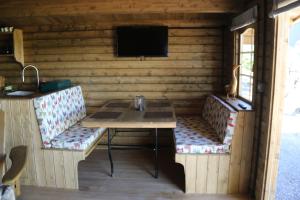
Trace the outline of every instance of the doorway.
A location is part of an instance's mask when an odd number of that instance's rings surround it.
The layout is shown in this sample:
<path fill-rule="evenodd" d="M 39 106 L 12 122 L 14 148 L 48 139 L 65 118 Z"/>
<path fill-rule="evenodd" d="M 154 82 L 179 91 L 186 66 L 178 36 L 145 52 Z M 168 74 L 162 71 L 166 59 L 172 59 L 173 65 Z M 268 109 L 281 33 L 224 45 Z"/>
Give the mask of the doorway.
<path fill-rule="evenodd" d="M 271 72 L 272 76 L 270 85 L 271 89 L 270 100 L 270 118 L 268 124 L 268 137 L 267 150 L 265 174 L 263 187 L 263 195 L 262 199 L 283 199 L 299 199 L 298 197 L 292 198 L 287 198 L 287 191 L 291 191 L 291 187 L 287 187 L 282 197 L 277 197 L 276 191 L 277 187 L 278 173 L 282 172 L 278 171 L 279 167 L 278 168 L 280 157 L 282 128 L 284 117 L 284 105 L 288 90 L 286 84 L 287 77 L 289 70 L 288 65 L 289 65 L 288 61 L 289 49 L 289 32 L 292 27 L 299 22 L 300 14 L 300 7 L 283 13 L 276 17 L 275 24 L 275 31 L 273 59 L 272 65 L 273 65 Z M 290 158 L 293 162 L 298 161 L 292 155 Z M 278 182 L 278 188 L 283 189 L 284 183 L 282 186 Z M 288 166 L 288 172 L 292 172 Z M 283 165 L 286 162 L 282 161 Z M 297 122 L 298 125 L 300 122 Z M 298 168 L 300 168 L 299 164 Z"/>
<path fill-rule="evenodd" d="M 288 49 L 286 67 L 285 89 L 284 102 L 284 107 L 282 115 L 282 126 L 280 144 L 279 163 L 276 194 L 276 199 L 281 200 L 296 200 L 300 199 L 300 195 L 299 191 L 300 185 L 300 114 L 300 21 L 290 24 L 288 38 Z"/>

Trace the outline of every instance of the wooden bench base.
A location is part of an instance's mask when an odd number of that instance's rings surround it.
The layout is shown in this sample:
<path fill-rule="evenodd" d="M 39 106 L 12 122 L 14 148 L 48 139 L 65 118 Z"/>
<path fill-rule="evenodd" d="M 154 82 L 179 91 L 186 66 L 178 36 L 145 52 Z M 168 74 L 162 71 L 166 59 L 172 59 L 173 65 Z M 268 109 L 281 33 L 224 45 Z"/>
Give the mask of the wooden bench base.
<path fill-rule="evenodd" d="M 230 182 L 234 182 L 233 181 L 229 174 L 229 169 L 230 155 L 226 154 L 204 154 L 200 155 L 192 154 L 176 154 L 175 161 L 180 164 L 184 167 L 185 179 L 185 193 L 221 194 L 226 194 L 235 192 L 229 186 Z"/>
<path fill-rule="evenodd" d="M 26 145 L 28 148 L 28 159 L 23 173 L 20 179 L 22 185 L 28 185 L 44 187 L 78 189 L 78 163 L 86 158 L 98 144 L 101 138 L 101 136 L 92 144 L 90 148 L 85 151 L 72 151 L 64 149 L 43 149 L 42 147 L 41 138 L 32 99 L 21 99 L 12 101 L 4 100 L 0 100 L 0 110 L 6 115 L 3 118 L 5 126 L 0 126 L 0 138 L 4 138 L 4 143 L 3 152 L 8 153 L 14 146 L 21 145 Z M 10 166 L 10 160 L 7 158 L 6 160 L 8 164 L 8 169 Z"/>
<path fill-rule="evenodd" d="M 239 112 L 238 114 L 237 123 L 231 146 L 231 154 L 185 154 L 175 153 L 175 161 L 184 167 L 185 177 L 185 193 L 220 194 L 241 194 L 248 193 L 251 185 L 250 181 L 252 161 L 252 153 L 254 122 L 254 112 Z"/>

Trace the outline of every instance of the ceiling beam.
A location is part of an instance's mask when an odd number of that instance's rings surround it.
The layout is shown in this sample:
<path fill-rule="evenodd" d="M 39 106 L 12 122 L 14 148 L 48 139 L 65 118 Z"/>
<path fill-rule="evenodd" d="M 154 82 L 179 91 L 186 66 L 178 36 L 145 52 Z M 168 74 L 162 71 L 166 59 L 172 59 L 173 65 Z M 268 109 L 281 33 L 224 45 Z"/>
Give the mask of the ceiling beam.
<path fill-rule="evenodd" d="M 72 0 L 25 0 L 12 0 L 8 1 L 0 0 L 0 10 L 1 8 L 0 17 L 2 18 L 29 17 L 63 16 L 94 14 L 139 14 L 162 13 L 235 13 L 240 11 L 241 4 L 238 3 L 238 0 L 126 0 Z"/>

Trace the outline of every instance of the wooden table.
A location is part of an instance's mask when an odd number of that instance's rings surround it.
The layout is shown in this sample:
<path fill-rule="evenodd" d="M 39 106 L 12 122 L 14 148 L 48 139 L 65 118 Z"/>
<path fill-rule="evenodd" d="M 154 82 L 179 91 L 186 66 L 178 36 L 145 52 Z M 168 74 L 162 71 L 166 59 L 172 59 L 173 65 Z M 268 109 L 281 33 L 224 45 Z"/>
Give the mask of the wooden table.
<path fill-rule="evenodd" d="M 169 128 L 173 129 L 176 128 L 176 119 L 174 109 L 172 104 L 168 101 L 146 101 L 146 106 L 145 111 L 139 111 L 135 110 L 133 105 L 133 101 L 128 101 L 114 100 L 107 103 L 102 107 L 95 113 L 89 116 L 83 120 L 82 125 L 90 128 L 103 127 L 108 128 L 108 153 L 110 161 L 111 167 L 111 176 L 113 176 L 113 171 L 114 171 L 112 158 L 111 153 L 111 136 L 110 129 L 123 128 L 147 128 L 155 130 L 155 173 L 154 177 L 157 178 L 158 176 L 158 128 Z"/>

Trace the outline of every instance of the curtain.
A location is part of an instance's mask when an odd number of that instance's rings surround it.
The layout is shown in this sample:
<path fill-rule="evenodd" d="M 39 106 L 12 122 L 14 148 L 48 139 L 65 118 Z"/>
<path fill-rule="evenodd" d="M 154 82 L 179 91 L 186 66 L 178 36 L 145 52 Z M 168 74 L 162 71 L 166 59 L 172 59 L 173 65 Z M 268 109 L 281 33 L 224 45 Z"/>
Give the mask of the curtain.
<path fill-rule="evenodd" d="M 300 0 L 273 0 L 273 8 L 269 15 L 270 18 L 274 18 L 278 15 L 282 13 L 286 12 L 295 8 L 300 7 Z"/>
<path fill-rule="evenodd" d="M 257 6 L 255 6 L 247 10 L 233 19 L 232 22 L 230 30 L 233 31 L 237 30 L 252 24 L 256 23 L 257 19 L 258 12 L 257 10 Z"/>

